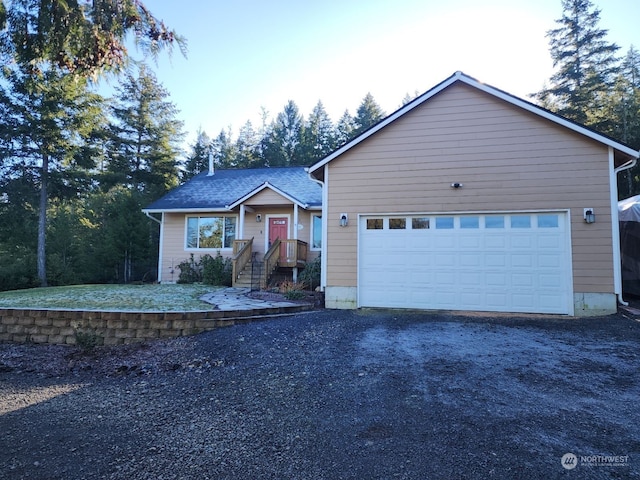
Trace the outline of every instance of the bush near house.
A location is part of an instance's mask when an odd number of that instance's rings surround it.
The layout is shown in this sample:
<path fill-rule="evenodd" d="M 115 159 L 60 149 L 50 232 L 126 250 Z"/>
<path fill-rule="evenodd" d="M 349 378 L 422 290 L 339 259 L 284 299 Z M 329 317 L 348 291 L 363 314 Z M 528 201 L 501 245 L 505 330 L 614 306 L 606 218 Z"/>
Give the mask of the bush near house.
<path fill-rule="evenodd" d="M 207 254 L 203 256 L 197 261 L 192 253 L 189 259 L 177 264 L 180 271 L 178 283 L 182 284 L 199 283 L 201 282 L 206 284 L 220 286 L 232 286 L 232 261 L 228 258 L 224 258 L 219 251 L 215 257 Z"/>

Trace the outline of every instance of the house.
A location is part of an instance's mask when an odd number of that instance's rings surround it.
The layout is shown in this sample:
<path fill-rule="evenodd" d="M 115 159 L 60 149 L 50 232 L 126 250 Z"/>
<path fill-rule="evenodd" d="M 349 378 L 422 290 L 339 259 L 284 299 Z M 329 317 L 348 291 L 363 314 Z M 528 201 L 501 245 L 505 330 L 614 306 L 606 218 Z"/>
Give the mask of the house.
<path fill-rule="evenodd" d="M 390 307 L 459 310 L 552 313 L 574 315 L 613 313 L 622 297 L 617 201 L 617 173 L 633 166 L 640 152 L 514 96 L 458 72 L 309 168 L 308 173 L 322 183 L 322 283 L 327 308 Z"/>
<path fill-rule="evenodd" d="M 189 259 L 192 253 L 196 259 L 206 254 L 214 256 L 218 253 L 233 260 L 233 285 L 248 286 L 259 281 L 263 288 L 276 268 L 286 268 L 294 279 L 306 263 L 319 255 L 321 247 L 321 211 L 322 189 L 320 184 L 312 180 L 303 167 L 265 168 L 238 170 L 219 170 L 210 165 L 209 171 L 201 173 L 145 208 L 143 212 L 160 224 L 160 240 L 158 270 L 158 282 L 175 283 L 180 273 L 176 266 L 181 262 Z M 260 271 L 256 280 L 256 268 Z"/>

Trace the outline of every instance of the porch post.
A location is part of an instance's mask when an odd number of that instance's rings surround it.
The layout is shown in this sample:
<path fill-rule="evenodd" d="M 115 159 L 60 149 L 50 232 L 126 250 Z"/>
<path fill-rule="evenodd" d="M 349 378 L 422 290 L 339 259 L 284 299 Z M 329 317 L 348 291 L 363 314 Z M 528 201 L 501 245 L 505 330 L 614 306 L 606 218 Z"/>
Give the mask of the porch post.
<path fill-rule="evenodd" d="M 244 233 L 245 211 L 245 205 L 241 203 L 240 208 L 240 212 L 237 239 L 241 240 L 244 239 Z"/>
<path fill-rule="evenodd" d="M 293 269 L 293 283 L 297 283 L 298 270 L 297 263 L 297 247 L 298 233 L 299 211 L 298 204 L 294 202 L 294 206 L 293 235 L 293 240 L 295 240 L 294 249 L 296 253 L 295 258 L 296 256 L 296 265 Z"/>

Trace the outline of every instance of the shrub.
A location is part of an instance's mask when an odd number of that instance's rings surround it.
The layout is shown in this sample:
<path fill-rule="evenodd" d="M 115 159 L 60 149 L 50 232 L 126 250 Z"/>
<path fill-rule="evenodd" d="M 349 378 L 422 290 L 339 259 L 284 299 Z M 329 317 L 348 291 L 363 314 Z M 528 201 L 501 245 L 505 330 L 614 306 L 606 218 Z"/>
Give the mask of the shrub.
<path fill-rule="evenodd" d="M 202 281 L 206 284 L 221 286 L 232 286 L 232 263 L 231 259 L 222 257 L 219 250 L 215 258 L 208 255 L 203 256 L 201 260 L 202 268 Z"/>
<path fill-rule="evenodd" d="M 189 259 L 182 262 L 177 265 L 177 267 L 180 271 L 179 277 L 177 283 L 182 284 L 189 284 L 198 282 L 202 282 L 202 266 L 201 261 L 196 261 L 193 254 L 191 254 Z"/>
<path fill-rule="evenodd" d="M 321 259 L 319 255 L 318 257 L 311 262 L 307 264 L 303 271 L 300 273 L 299 277 L 300 281 L 304 283 L 309 289 L 313 291 L 316 287 L 320 285 L 321 277 Z"/>
<path fill-rule="evenodd" d="M 104 343 L 103 337 L 98 334 L 95 329 L 92 328 L 85 324 L 78 323 L 74 328 L 74 334 L 77 346 L 82 350 L 86 352 L 93 350 L 95 347 Z"/>
<path fill-rule="evenodd" d="M 304 283 L 296 283 L 292 281 L 286 280 L 280 284 L 280 291 L 287 299 L 292 300 L 297 300 L 301 299 L 305 297 L 304 288 Z"/>

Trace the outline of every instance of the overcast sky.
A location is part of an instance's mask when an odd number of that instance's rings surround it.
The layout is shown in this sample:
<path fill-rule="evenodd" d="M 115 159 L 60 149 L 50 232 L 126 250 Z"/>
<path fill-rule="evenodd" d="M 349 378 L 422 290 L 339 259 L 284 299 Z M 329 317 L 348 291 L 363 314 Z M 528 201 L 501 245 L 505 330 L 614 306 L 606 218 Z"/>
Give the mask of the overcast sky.
<path fill-rule="evenodd" d="M 178 108 L 188 134 L 187 142 L 191 144 L 199 127 L 212 137 L 231 125 L 234 133 L 249 119 L 258 128 L 262 106 L 273 119 L 290 99 L 295 101 L 306 118 L 319 99 L 335 123 L 346 108 L 353 114 L 368 91 L 388 114 L 397 109 L 406 94 L 422 93 L 459 70 L 481 81 L 523 98 L 541 88 L 553 71 L 545 34 L 562 14 L 561 0 L 356 0 L 144 0 L 147 8 L 188 39 L 188 56 L 184 59 L 177 50 L 170 59 L 164 54 L 152 68 Z M 608 40 L 619 45 L 621 56 L 633 45 L 640 49 L 638 22 L 640 15 L 640 0 L 595 0 L 594 4 L 602 10 L 600 27 L 609 30 Z"/>

